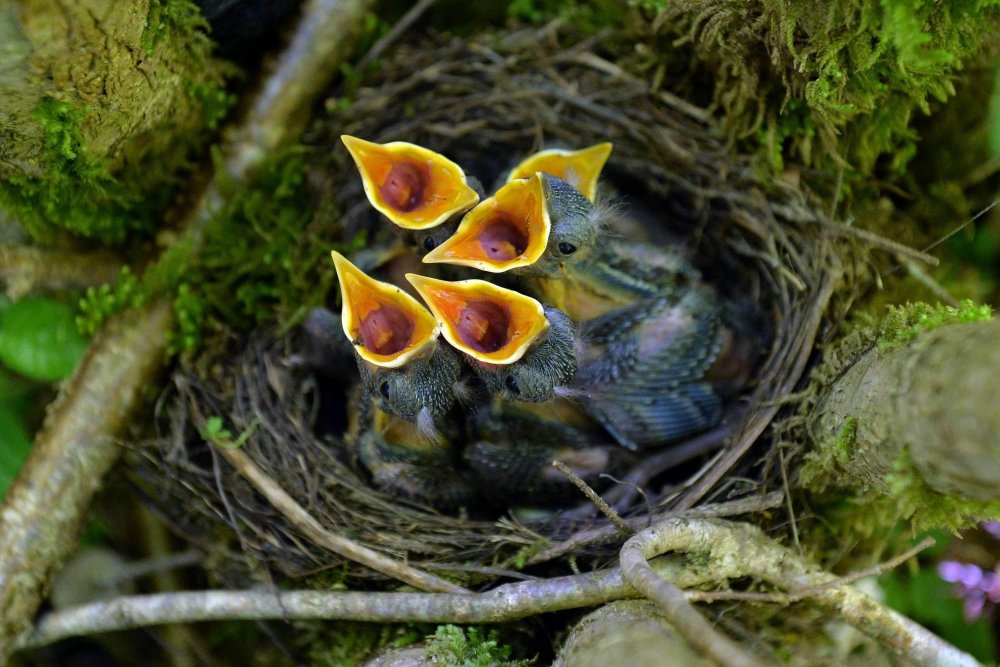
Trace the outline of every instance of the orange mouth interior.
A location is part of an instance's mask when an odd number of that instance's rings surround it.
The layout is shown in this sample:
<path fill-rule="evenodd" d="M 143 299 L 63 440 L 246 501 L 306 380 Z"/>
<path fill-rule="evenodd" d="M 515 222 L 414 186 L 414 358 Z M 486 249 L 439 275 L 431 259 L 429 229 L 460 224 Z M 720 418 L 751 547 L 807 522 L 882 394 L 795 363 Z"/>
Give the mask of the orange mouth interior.
<path fill-rule="evenodd" d="M 540 179 L 534 177 L 509 183 L 499 190 L 494 197 L 485 200 L 467 214 L 453 236 L 425 257 L 424 261 L 460 264 L 494 272 L 532 264 L 542 255 L 547 245 L 550 226 Z"/>
<path fill-rule="evenodd" d="M 469 209 L 479 201 L 479 196 L 468 184 L 461 168 L 446 158 L 425 148 L 404 142 L 378 144 L 344 135 L 343 139 L 360 171 L 367 195 L 374 207 L 400 226 L 407 229 L 425 229 L 436 226 L 455 214 Z"/>
<path fill-rule="evenodd" d="M 430 171 L 426 166 L 410 162 L 399 162 L 392 165 L 379 187 L 379 191 L 387 204 L 398 211 L 405 212 L 411 212 L 423 204 L 427 203 L 425 199 L 425 191 L 430 180 Z"/>
<path fill-rule="evenodd" d="M 388 356 L 402 351 L 408 347 L 416 327 L 412 317 L 401 308 L 391 304 L 383 304 L 370 310 L 360 321 L 359 332 L 362 343 L 365 348 L 377 354 Z"/>
<path fill-rule="evenodd" d="M 407 278 L 418 290 L 441 324 L 443 333 L 451 344 L 481 362 L 495 364 L 508 364 L 517 361 L 549 326 L 540 304 L 531 298 L 480 280 L 449 282 L 408 274 Z"/>

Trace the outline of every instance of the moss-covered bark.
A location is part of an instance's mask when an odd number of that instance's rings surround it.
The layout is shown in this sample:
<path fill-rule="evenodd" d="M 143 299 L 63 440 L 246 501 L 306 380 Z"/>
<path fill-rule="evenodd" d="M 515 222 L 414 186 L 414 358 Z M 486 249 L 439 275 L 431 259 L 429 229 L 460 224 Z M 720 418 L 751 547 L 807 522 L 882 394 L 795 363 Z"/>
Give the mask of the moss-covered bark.
<path fill-rule="evenodd" d="M 57 229 L 109 241 L 121 241 L 129 230 L 149 228 L 169 196 L 177 174 L 204 141 L 226 107 L 226 96 L 221 87 L 223 65 L 211 58 L 211 42 L 196 7 L 187 0 L 144 0 L 124 3 L 107 0 L 64 2 L 57 0 L 16 0 L 0 5 L 0 175 L 0 201 L 33 235 L 50 236 Z"/>
<path fill-rule="evenodd" d="M 1000 515 L 1000 415 L 995 408 L 1000 397 L 995 379 L 1000 367 L 1000 320 L 948 324 L 924 332 L 905 328 L 867 349 L 854 349 L 850 362 L 833 371 L 809 419 L 809 430 L 814 446 L 799 480 L 806 489 L 819 493 L 853 497 L 865 519 L 855 523 L 866 526 L 865 533 L 890 527 L 898 519 L 909 519 L 916 527 L 957 529 L 983 518 Z"/>

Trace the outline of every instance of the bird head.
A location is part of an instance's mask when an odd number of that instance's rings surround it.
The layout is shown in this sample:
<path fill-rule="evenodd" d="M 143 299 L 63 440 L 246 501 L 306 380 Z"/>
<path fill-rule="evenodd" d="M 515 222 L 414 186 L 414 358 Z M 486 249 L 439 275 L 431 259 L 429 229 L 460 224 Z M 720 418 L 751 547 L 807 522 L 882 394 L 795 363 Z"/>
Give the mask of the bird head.
<path fill-rule="evenodd" d="M 335 250 L 332 254 L 340 285 L 343 304 L 341 320 L 344 332 L 355 350 L 365 393 L 377 401 L 384 410 L 433 432 L 433 423 L 445 414 L 453 404 L 461 373 L 461 365 L 455 354 L 438 344 L 439 328 L 433 316 L 415 299 L 394 285 L 370 278 Z"/>
<path fill-rule="evenodd" d="M 438 320 L 443 335 L 453 346 L 465 354 L 491 394 L 518 401 L 541 402 L 554 398 L 554 385 L 570 383 L 577 368 L 574 352 L 575 337 L 572 322 L 560 311 L 544 308 L 538 301 L 520 293 L 480 280 L 449 282 L 408 273 L 407 278 L 416 288 Z"/>
<path fill-rule="evenodd" d="M 374 143 L 343 134 L 342 139 L 359 169 L 365 192 L 371 204 L 397 226 L 405 230 L 419 231 L 432 229 L 446 222 L 450 218 L 471 208 L 479 201 L 480 196 L 470 185 L 462 169 L 456 164 L 442 155 L 426 148 L 408 142 Z"/>
<path fill-rule="evenodd" d="M 512 270 L 525 275 L 545 275 L 557 273 L 564 264 L 584 255 L 597 241 L 599 222 L 590 201 L 568 183 L 548 174 L 537 172 L 529 178 L 511 181 L 499 189 L 494 196 L 484 200 L 465 215 L 454 234 L 426 255 L 422 261 L 429 263 L 445 263 L 468 266 L 495 274 Z"/>
<path fill-rule="evenodd" d="M 594 202 L 596 198 L 598 178 L 613 148 L 611 142 L 605 142 L 579 150 L 548 149 L 533 154 L 514 167 L 508 176 L 507 182 L 532 176 L 536 172 L 542 172 L 556 177 L 570 184 L 584 195 L 590 202 Z"/>

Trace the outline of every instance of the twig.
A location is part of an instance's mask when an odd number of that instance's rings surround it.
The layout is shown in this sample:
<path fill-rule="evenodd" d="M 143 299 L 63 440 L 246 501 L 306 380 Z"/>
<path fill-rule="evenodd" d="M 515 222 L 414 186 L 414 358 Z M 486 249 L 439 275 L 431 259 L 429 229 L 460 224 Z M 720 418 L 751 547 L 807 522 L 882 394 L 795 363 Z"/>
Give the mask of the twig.
<path fill-rule="evenodd" d="M 363 71 L 404 34 L 437 0 L 420 0 L 403 15 L 383 37 L 376 41 L 366 54 L 360 59 L 356 66 L 357 71 Z"/>
<path fill-rule="evenodd" d="M 623 580 L 620 570 L 615 568 L 594 573 L 503 585 L 486 593 L 462 594 L 303 591 L 207 591 L 124 597 L 50 613 L 41 620 L 34 633 L 22 643 L 21 648 L 38 647 L 68 637 L 168 623 L 234 619 L 245 620 L 285 619 L 289 620 L 318 619 L 362 620 L 376 622 L 495 623 L 506 622 L 542 613 L 597 605 L 611 600 L 636 597 L 635 591 Z M 668 576 L 683 578 L 689 586 L 707 582 L 707 578 L 678 575 L 676 565 L 660 563 L 657 569 Z"/>
<path fill-rule="evenodd" d="M 629 583 L 657 605 L 681 636 L 700 653 L 720 665 L 735 667 L 761 667 L 765 662 L 749 654 L 738 644 L 715 629 L 686 599 L 679 587 L 657 575 L 650 566 L 647 560 L 671 548 L 672 542 L 671 537 L 674 522 L 664 522 L 638 533 L 627 541 L 620 553 L 620 565 L 623 575 Z"/>
<path fill-rule="evenodd" d="M 718 521 L 671 518 L 638 534 L 629 541 L 634 544 L 631 558 L 636 561 L 648 554 L 657 554 L 669 551 L 708 553 L 710 563 L 707 567 L 720 580 L 750 576 L 787 590 L 792 599 L 801 594 L 841 615 L 846 621 L 881 642 L 900 656 L 916 665 L 929 667 L 941 665 L 968 666 L 978 665 L 974 658 L 952 646 L 915 622 L 881 605 L 869 596 L 843 582 L 843 578 L 816 569 L 789 549 L 766 537 L 760 529 L 746 524 L 723 523 Z M 889 567 L 912 555 L 916 549 L 925 548 L 922 544 L 888 563 Z"/>
<path fill-rule="evenodd" d="M 749 497 L 723 503 L 705 505 L 678 513 L 673 512 L 645 517 L 634 517 L 624 520 L 631 529 L 638 530 L 671 516 L 681 516 L 695 518 L 717 518 L 728 517 L 775 508 L 781 504 L 783 496 L 781 492 L 773 492 L 765 495 Z M 609 525 L 580 531 L 562 542 L 551 545 L 528 560 L 527 566 L 537 565 L 589 545 L 606 541 L 621 533 L 616 526 Z"/>
<path fill-rule="evenodd" d="M 77 532 L 103 479 L 122 452 L 114 442 L 140 404 L 141 398 L 165 364 L 168 335 L 175 325 L 172 304 L 166 298 L 149 302 L 145 307 L 110 318 L 91 343 L 85 358 L 53 403 L 28 457 L 6 495 L 0 513 L 0 665 L 5 663 L 17 637 L 29 630 L 52 574 L 75 546 Z M 222 169 L 233 183 L 240 181 L 269 154 L 300 131 L 312 102 L 336 71 L 336 64 L 347 54 L 371 0 L 313 0 L 305 6 L 294 37 L 239 126 L 223 149 Z M 193 253 L 199 249 L 204 227 L 224 199 L 213 179 L 180 225 Z"/>
<path fill-rule="evenodd" d="M 24 246 L 0 244 L 0 280 L 6 281 L 6 293 L 9 298 L 16 299 L 33 292 L 83 288 L 112 282 L 119 276 L 122 265 L 121 259 L 111 252 L 99 251 L 84 253 Z"/>
<path fill-rule="evenodd" d="M 466 589 L 433 575 L 423 572 L 327 530 L 240 449 L 216 447 L 217 451 L 259 492 L 290 522 L 300 530 L 315 544 L 352 561 L 360 563 L 377 571 L 409 584 L 421 590 L 459 594 L 468 593 Z"/>
<path fill-rule="evenodd" d="M 847 225 L 831 223 L 823 227 L 829 232 L 838 236 L 857 238 L 873 246 L 880 248 L 897 256 L 921 261 L 931 266 L 936 266 L 940 263 L 936 257 L 874 233 L 870 231 Z"/>
<path fill-rule="evenodd" d="M 616 568 L 589 574 L 507 584 L 481 594 L 375 593 L 308 591 L 209 591 L 126 597 L 55 612 L 43 617 L 32 635 L 23 639 L 20 648 L 36 647 L 74 636 L 175 622 L 236 619 L 331 619 L 400 622 L 500 623 L 554 611 L 597 605 L 611 600 L 636 597 L 636 591 L 625 581 L 621 569 Z M 769 538 L 755 526 L 720 521 L 673 518 L 654 527 L 659 536 L 646 544 L 658 551 L 695 552 L 708 555 L 708 563 L 686 564 L 675 558 L 657 558 L 649 563 L 654 576 L 686 588 L 751 576 L 789 591 L 789 595 L 808 594 L 818 603 L 840 614 L 849 622 L 882 642 L 902 657 L 918 665 L 977 665 L 976 661 L 926 630 L 843 582 L 843 578 L 813 568 L 797 554 Z M 889 567 L 914 553 L 921 545 L 878 569 Z"/>
<path fill-rule="evenodd" d="M 686 597 L 689 602 L 743 601 L 765 602 L 787 605 L 813 597 L 825 590 L 849 584 L 867 577 L 880 575 L 895 568 L 935 544 L 933 538 L 928 537 L 910 549 L 890 560 L 814 586 L 801 589 L 793 593 L 785 593 L 781 592 L 771 593 L 732 591 L 686 591 Z"/>
<path fill-rule="evenodd" d="M 573 484 L 605 515 L 618 530 L 627 535 L 632 533 L 633 529 L 627 524 L 623 520 L 588 484 L 573 472 L 564 464 L 561 461 L 553 460 L 551 465 L 568 477 Z"/>

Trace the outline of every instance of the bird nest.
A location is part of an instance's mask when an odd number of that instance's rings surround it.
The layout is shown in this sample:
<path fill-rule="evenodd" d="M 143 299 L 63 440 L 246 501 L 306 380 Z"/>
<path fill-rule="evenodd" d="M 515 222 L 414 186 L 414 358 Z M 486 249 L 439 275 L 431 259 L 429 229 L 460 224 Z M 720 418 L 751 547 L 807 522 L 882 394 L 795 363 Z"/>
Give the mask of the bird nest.
<path fill-rule="evenodd" d="M 719 139 L 709 113 L 623 72 L 598 42 L 551 34 L 516 33 L 477 41 L 436 38 L 397 47 L 345 108 L 332 102 L 308 136 L 316 157 L 310 168 L 319 204 L 312 226 L 331 226 L 345 243 L 387 225 L 369 208 L 354 166 L 338 138 L 345 133 L 378 142 L 406 140 L 443 153 L 488 184 L 517 158 L 551 144 L 577 148 L 611 140 L 615 149 L 601 178 L 619 193 L 621 207 L 636 202 L 658 212 L 663 228 L 644 230 L 650 243 L 683 241 L 704 277 L 725 297 L 753 304 L 769 345 L 744 396 L 727 414 L 728 436 L 713 450 L 681 443 L 648 455 L 693 459 L 656 478 L 623 515 L 635 525 L 667 512 L 739 512 L 751 510 L 765 491 L 777 489 L 769 427 L 802 378 L 843 268 L 824 230 L 828 224 L 807 193 L 791 179 L 763 179 L 752 157 L 736 154 Z M 453 516 L 379 492 L 348 454 L 343 441 L 353 363 L 332 378 L 312 371 L 303 332 L 256 331 L 222 351 L 180 366 L 159 405 L 161 435 L 144 452 L 144 484 L 165 516 L 189 539 L 220 555 L 218 572 L 235 574 L 248 564 L 291 578 L 333 570 L 337 577 L 385 578 L 322 547 L 233 467 L 217 446 L 236 446 L 327 531 L 420 568 L 445 570 L 465 581 L 494 579 L 503 570 L 564 556 L 606 553 L 624 538 L 608 520 L 581 497 L 584 508 L 516 515 L 501 507 L 491 515 Z"/>

